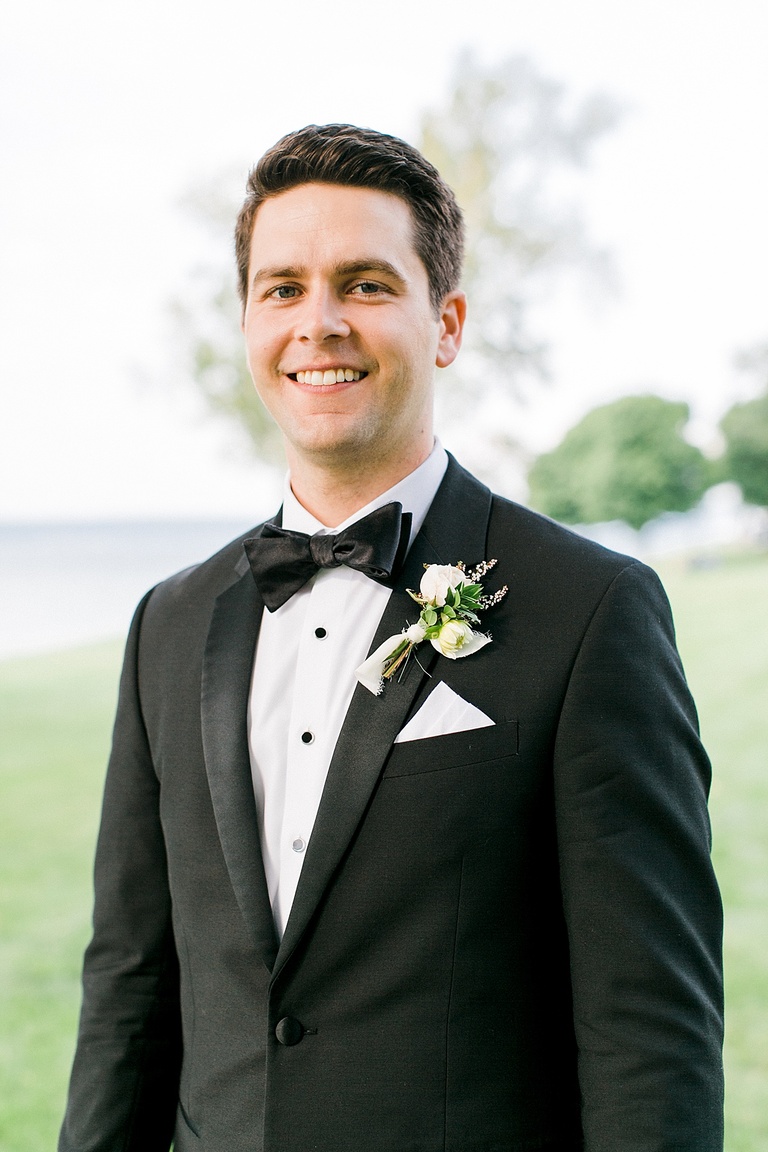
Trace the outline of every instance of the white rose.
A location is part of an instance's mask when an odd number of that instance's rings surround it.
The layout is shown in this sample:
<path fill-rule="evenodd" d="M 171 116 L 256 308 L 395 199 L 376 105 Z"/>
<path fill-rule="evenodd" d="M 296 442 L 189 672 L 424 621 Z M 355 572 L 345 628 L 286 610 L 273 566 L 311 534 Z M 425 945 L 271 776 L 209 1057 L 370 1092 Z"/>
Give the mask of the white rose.
<path fill-rule="evenodd" d="M 465 622 L 458 620 L 452 620 L 443 625 L 438 635 L 431 642 L 433 646 L 444 655 L 456 659 L 460 651 L 472 634 L 472 630 Z"/>
<path fill-rule="evenodd" d="M 449 589 L 454 589 L 460 584 L 466 582 L 466 574 L 460 569 L 451 565 L 430 565 L 425 571 L 420 583 L 420 593 L 427 600 L 434 603 L 438 607 L 443 607 L 446 602 L 446 596 Z"/>
<path fill-rule="evenodd" d="M 465 622 L 458 620 L 452 620 L 443 625 L 438 636 L 430 641 L 433 647 L 443 655 L 451 659 L 456 659 L 464 657 L 478 651 L 490 642 L 490 637 L 473 631 Z"/>

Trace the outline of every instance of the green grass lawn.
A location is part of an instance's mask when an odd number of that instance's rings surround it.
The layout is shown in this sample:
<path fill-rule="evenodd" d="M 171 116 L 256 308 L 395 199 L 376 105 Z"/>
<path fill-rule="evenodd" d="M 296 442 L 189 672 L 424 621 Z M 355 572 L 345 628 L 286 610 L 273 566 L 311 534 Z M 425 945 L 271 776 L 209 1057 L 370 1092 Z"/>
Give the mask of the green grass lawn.
<path fill-rule="evenodd" d="M 55 1148 L 71 1058 L 78 1006 L 80 957 L 88 934 L 92 860 L 104 768 L 115 701 L 121 646 L 114 643 L 63 654 L 8 662 L 0 665 L 0 710 L 2 738 L 0 825 L 0 1149 L 4 1152 L 39 1152 Z"/>
<path fill-rule="evenodd" d="M 659 567 L 674 609 L 680 649 L 699 709 L 703 738 L 713 760 L 714 778 L 711 802 L 714 858 L 721 885 L 726 912 L 725 958 L 726 972 L 726 1152 L 766 1152 L 768 1148 L 768 874 L 768 556 L 735 557 L 714 568 L 690 571 L 680 564 Z"/>
<path fill-rule="evenodd" d="M 119 668 L 120 644 L 108 644 L 62 654 L 11 661 L 0 664 L 0 711 L 3 732 L 0 817 L 0 1152 L 42 1152 L 55 1147 L 75 1034 L 81 954 L 88 937 L 91 862 Z M 768 948 L 768 707 L 768 556 L 733 558 L 710 568 L 692 569 L 677 561 L 660 568 L 674 607 L 681 651 L 700 710 L 703 734 L 715 764 L 712 802 L 715 856 L 727 910 L 726 954 L 728 998 L 727 1075 L 727 1152 L 765 1152 L 768 1148 Z"/>

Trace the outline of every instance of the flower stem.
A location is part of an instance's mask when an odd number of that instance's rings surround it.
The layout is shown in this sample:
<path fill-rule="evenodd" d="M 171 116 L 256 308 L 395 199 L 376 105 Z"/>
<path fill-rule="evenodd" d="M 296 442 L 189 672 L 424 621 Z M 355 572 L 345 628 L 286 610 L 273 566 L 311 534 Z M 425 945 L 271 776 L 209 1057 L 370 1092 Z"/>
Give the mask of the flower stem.
<path fill-rule="evenodd" d="M 414 646 L 412 642 L 406 640 L 399 645 L 388 659 L 386 670 L 383 673 L 383 678 L 386 679 L 390 678 L 407 657 Z"/>

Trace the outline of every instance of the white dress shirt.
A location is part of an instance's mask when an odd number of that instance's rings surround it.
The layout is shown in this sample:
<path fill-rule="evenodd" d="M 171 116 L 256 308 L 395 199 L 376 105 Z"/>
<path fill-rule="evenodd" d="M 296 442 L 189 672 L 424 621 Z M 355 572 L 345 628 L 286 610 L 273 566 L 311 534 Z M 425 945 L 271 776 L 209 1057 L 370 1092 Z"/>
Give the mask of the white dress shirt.
<path fill-rule="evenodd" d="M 251 767 L 266 878 L 276 929 L 282 939 L 293 901 L 332 755 L 356 685 L 355 670 L 367 655 L 391 590 L 346 566 L 320 570 L 302 589 L 274 612 L 264 610 L 257 647 L 249 699 L 248 732 Z M 431 454 L 419 468 L 333 529 L 323 526 L 296 499 L 287 480 L 281 521 L 285 528 L 310 534 L 338 532 L 385 504 L 398 500 L 413 517 L 409 547 L 420 529 L 447 468 L 447 454 L 437 441 Z"/>

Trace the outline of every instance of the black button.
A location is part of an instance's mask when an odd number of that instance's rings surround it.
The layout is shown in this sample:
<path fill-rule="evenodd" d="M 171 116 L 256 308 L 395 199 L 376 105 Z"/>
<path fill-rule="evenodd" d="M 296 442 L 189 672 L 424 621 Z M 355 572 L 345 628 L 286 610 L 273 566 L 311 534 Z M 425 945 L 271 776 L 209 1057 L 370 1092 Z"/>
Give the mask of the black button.
<path fill-rule="evenodd" d="M 301 734 L 301 739 L 304 744 L 311 744 L 314 740 L 314 734 L 310 731 L 306 731 Z"/>
<path fill-rule="evenodd" d="M 315 628 L 315 636 L 320 639 L 326 638 L 327 634 L 326 629 L 322 627 Z"/>
<path fill-rule="evenodd" d="M 285 1017 L 278 1022 L 275 1031 L 276 1038 L 281 1045 L 288 1046 L 292 1046 L 298 1044 L 302 1039 L 304 1035 L 304 1029 L 301 1023 L 297 1019 L 289 1017 Z"/>

